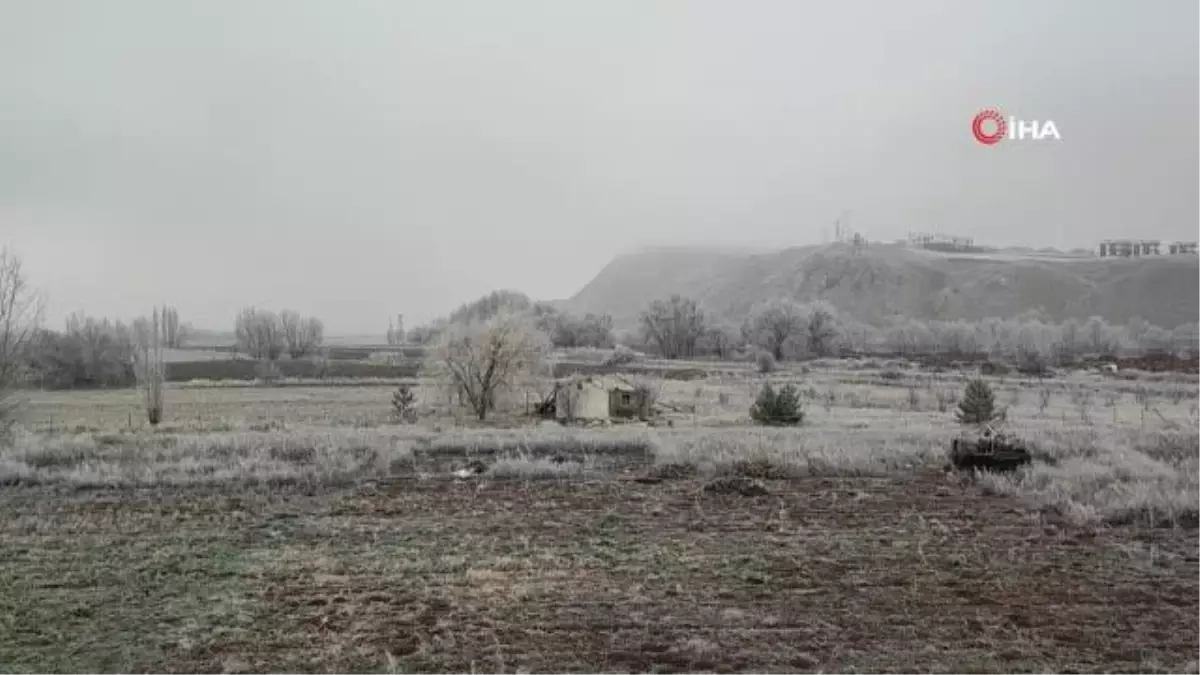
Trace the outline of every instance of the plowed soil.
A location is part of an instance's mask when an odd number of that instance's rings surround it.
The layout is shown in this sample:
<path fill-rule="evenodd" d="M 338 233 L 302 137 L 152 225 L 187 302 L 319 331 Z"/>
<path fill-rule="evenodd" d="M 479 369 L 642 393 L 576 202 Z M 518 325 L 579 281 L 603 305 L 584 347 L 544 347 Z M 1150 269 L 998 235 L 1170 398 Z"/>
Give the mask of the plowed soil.
<path fill-rule="evenodd" d="M 44 488 L 4 488 L 0 493 L 0 666 L 11 671 L 437 671 L 671 672 L 686 671 L 1196 671 L 1198 640 L 1198 542 L 1196 530 L 1076 529 L 1007 499 L 983 496 L 933 475 L 914 479 L 767 480 L 768 495 L 712 494 L 691 478 L 649 484 L 613 479 L 592 482 L 415 479 L 338 488 L 276 486 L 59 492 Z"/>

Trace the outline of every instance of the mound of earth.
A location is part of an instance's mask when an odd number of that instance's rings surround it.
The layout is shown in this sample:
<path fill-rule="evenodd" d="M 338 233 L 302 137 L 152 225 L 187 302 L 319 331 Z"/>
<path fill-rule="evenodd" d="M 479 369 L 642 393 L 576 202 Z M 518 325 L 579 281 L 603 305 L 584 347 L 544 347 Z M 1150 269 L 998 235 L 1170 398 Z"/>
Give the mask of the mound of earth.
<path fill-rule="evenodd" d="M 802 302 L 823 299 L 855 319 L 879 324 L 896 315 L 926 320 L 979 320 L 990 317 L 1012 317 L 1035 309 L 1054 321 L 1097 315 L 1120 325 L 1137 316 L 1167 329 L 1199 319 L 1200 260 L 1195 256 L 1161 256 L 1135 259 L 1026 257 L 1014 254 L 944 254 L 892 245 L 874 245 L 857 251 L 845 244 L 792 248 L 764 255 L 704 249 L 652 249 L 617 257 L 573 297 L 560 304 L 574 313 L 608 313 L 618 327 L 632 327 L 649 300 L 679 293 L 695 299 L 708 310 L 740 322 L 756 302 L 786 296 Z"/>

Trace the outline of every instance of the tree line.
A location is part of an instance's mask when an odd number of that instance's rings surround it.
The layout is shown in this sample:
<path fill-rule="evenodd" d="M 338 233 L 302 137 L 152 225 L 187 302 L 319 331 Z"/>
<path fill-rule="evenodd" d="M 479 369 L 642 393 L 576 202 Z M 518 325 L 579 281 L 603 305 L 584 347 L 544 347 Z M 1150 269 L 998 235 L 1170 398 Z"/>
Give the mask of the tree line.
<path fill-rule="evenodd" d="M 444 318 L 406 331 L 400 314 L 388 329 L 388 342 L 438 346 L 443 368 L 452 379 L 476 381 L 505 375 L 495 358 L 506 358 L 504 348 L 480 331 L 501 316 L 503 342 L 525 345 L 521 350 L 585 347 L 608 348 L 619 344 L 670 359 L 713 357 L 720 359 L 746 358 L 764 353 L 777 360 L 832 356 L 844 353 L 941 354 L 952 357 L 999 356 L 1021 363 L 1049 364 L 1089 356 L 1109 357 L 1124 351 L 1200 352 L 1200 327 L 1194 322 L 1167 329 L 1137 318 L 1120 327 L 1099 317 L 1052 322 L 1037 311 L 1006 319 L 992 318 L 979 321 L 924 321 L 899 317 L 879 327 L 844 316 L 828 303 L 773 299 L 756 304 L 740 324 L 704 309 L 694 300 L 678 294 L 650 302 L 639 316 L 637 330 L 617 335 L 611 316 L 600 314 L 575 315 L 513 291 L 496 291 L 459 307 Z M 20 380 L 52 388 L 129 386 L 138 380 L 137 355 L 153 340 L 156 349 L 185 347 L 192 331 L 172 306 L 156 309 L 156 321 L 143 317 L 128 323 L 73 313 L 60 331 L 41 327 L 41 297 L 29 287 L 17 255 L 0 248 L 0 393 Z M 285 356 L 295 359 L 317 355 L 325 339 L 323 322 L 290 310 L 278 312 L 248 306 L 234 318 L 237 350 L 268 365 Z M 461 361 L 465 355 L 492 361 L 492 369 L 456 371 L 446 361 Z M 487 408 L 490 394 L 477 392 L 473 400 Z M 524 352 L 513 362 L 532 363 L 534 359 Z"/>
<path fill-rule="evenodd" d="M 29 330 L 19 357 L 15 353 L 12 360 L 20 370 L 20 379 L 48 389 L 126 387 L 137 382 L 137 355 L 151 344 L 155 331 L 161 336 L 156 347 L 174 349 L 185 348 L 189 327 L 179 323 L 177 309 L 169 307 L 158 310 L 158 325 L 156 329 L 152 317 L 141 317 L 129 323 L 76 312 L 68 317 L 61 331 L 40 327 Z M 236 316 L 235 331 L 238 351 L 260 361 L 274 361 L 286 355 L 292 358 L 302 358 L 316 354 L 323 342 L 323 324 L 318 318 L 304 317 L 293 311 L 274 312 L 248 307 Z"/>
<path fill-rule="evenodd" d="M 721 360 L 749 358 L 766 351 L 775 360 L 832 357 L 847 353 L 870 353 L 906 356 L 941 355 L 953 358 L 1000 357 L 1022 364 L 1055 364 L 1086 357 L 1111 357 L 1124 352 L 1175 352 L 1200 350 L 1200 326 L 1193 322 L 1167 329 L 1136 317 L 1124 325 L 1113 325 L 1097 315 L 1082 321 L 1076 319 L 1054 322 L 1037 310 L 1006 319 L 924 321 L 900 316 L 879 327 L 844 315 L 825 301 L 801 302 L 781 297 L 754 305 L 741 323 L 704 309 L 694 300 L 679 294 L 651 301 L 640 314 L 635 331 L 615 332 L 611 316 L 591 314 L 577 316 L 511 291 L 497 291 L 460 307 L 443 319 L 410 330 L 407 337 L 412 344 L 435 345 L 450 326 L 485 321 L 501 313 L 527 314 L 554 348 L 625 346 L 667 359 L 714 358 Z"/>
<path fill-rule="evenodd" d="M 180 321 L 178 309 L 168 306 L 156 308 L 151 314 L 126 322 L 76 312 L 67 317 L 61 331 L 42 326 L 43 298 L 28 283 L 18 256 L 6 249 L 0 249 L 0 400 L 5 392 L 21 382 L 50 389 L 123 387 L 162 378 L 162 350 L 185 348 L 193 332 L 191 325 Z M 283 357 L 302 358 L 316 353 L 325 338 L 322 321 L 288 310 L 277 313 L 252 307 L 240 311 L 234 323 L 239 350 L 256 359 L 270 361 Z"/>
<path fill-rule="evenodd" d="M 843 353 L 883 353 L 911 356 L 940 354 L 951 357 L 994 356 L 1012 359 L 1018 363 L 1045 364 L 1067 361 L 1088 356 L 1111 357 L 1123 352 L 1195 352 L 1200 350 L 1200 326 L 1193 321 L 1168 330 L 1136 317 L 1123 326 L 1111 324 L 1096 315 L 1084 321 L 1070 319 L 1055 323 L 1036 310 L 1008 319 L 990 318 L 975 322 L 962 320 L 924 321 L 901 316 L 879 327 L 841 315 L 832 305 L 821 301 L 803 303 L 787 299 L 774 299 L 757 304 L 739 326 L 702 310 L 694 300 L 678 295 L 651 302 L 639 317 L 639 330 L 618 340 L 623 344 L 670 359 L 704 356 L 725 359 L 764 350 L 777 360 L 833 356 Z"/>
<path fill-rule="evenodd" d="M 320 319 L 313 317 L 304 317 L 292 310 L 285 310 L 279 313 L 254 307 L 246 307 L 235 318 L 235 337 L 238 350 L 259 361 L 276 361 L 286 354 L 293 360 L 316 354 L 324 340 L 324 325 Z"/>
<path fill-rule="evenodd" d="M 497 391 L 513 387 L 520 375 L 538 373 L 553 346 L 610 345 L 621 343 L 670 359 L 716 356 L 723 359 L 749 355 L 770 359 L 834 356 L 846 351 L 865 352 L 878 350 L 907 355 L 939 353 L 951 356 L 1000 355 L 1041 367 L 1049 362 L 1085 355 L 1111 355 L 1124 348 L 1157 349 L 1196 349 L 1199 339 L 1194 322 L 1169 331 L 1138 319 L 1118 328 L 1097 317 L 1053 323 L 1034 312 L 1011 319 L 990 319 L 979 322 L 955 321 L 924 322 L 901 317 L 880 328 L 842 316 L 827 302 L 800 303 L 787 299 L 775 299 L 757 304 L 740 326 L 706 312 L 693 300 L 678 294 L 651 302 L 639 316 L 639 331 L 615 341 L 610 317 L 587 316 L 580 320 L 550 306 L 531 303 L 522 295 L 500 291 L 463 306 L 444 319 L 421 330 L 434 347 L 430 353 L 429 371 L 456 390 L 460 403 L 468 405 L 482 421 L 495 407 Z"/>

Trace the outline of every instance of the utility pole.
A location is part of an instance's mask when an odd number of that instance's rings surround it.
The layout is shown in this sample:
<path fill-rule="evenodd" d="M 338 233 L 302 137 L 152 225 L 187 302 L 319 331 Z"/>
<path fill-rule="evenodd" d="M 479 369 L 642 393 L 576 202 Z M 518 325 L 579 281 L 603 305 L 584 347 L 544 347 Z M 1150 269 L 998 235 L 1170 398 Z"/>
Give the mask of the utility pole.
<path fill-rule="evenodd" d="M 834 222 L 835 238 L 835 243 L 843 243 L 846 239 L 847 232 L 846 231 L 843 224 L 843 220 L 850 214 L 850 210 L 843 210 L 837 217 Z"/>

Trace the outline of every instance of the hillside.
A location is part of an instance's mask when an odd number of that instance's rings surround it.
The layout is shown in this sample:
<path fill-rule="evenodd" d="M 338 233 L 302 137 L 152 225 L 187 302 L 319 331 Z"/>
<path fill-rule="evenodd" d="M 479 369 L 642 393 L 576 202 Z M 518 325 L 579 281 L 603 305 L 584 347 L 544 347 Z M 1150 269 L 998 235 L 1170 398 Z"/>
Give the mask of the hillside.
<path fill-rule="evenodd" d="M 1030 310 L 1040 310 L 1056 321 L 1100 315 L 1111 322 L 1124 323 L 1136 315 L 1165 328 L 1198 320 L 1200 261 L 1194 256 L 1123 259 L 1022 257 L 1018 255 L 947 255 L 890 245 L 876 245 L 855 253 L 847 244 L 793 248 L 760 255 L 691 249 L 658 249 L 618 256 L 562 307 L 575 312 L 611 313 L 617 326 L 631 327 L 648 301 L 677 292 L 692 297 L 709 310 L 740 321 L 758 300 L 787 296 L 802 301 L 822 299 L 855 318 L 878 324 L 897 314 L 922 319 L 978 319 L 1014 316 Z"/>

